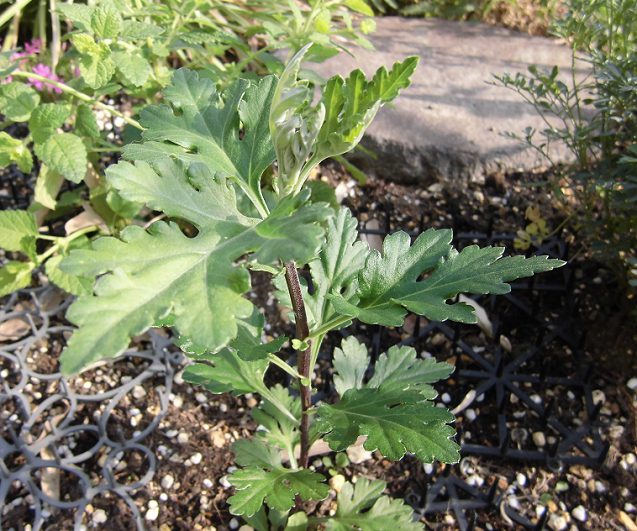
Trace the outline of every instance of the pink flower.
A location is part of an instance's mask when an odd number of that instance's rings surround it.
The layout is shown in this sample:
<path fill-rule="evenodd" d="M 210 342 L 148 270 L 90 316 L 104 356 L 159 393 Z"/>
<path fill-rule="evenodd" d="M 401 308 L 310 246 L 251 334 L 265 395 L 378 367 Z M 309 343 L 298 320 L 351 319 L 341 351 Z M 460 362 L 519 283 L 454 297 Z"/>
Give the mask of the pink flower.
<path fill-rule="evenodd" d="M 34 55 L 40 53 L 41 49 L 42 42 L 41 39 L 33 39 L 32 41 L 28 42 L 25 43 L 24 47 L 26 54 L 30 55 Z"/>
<path fill-rule="evenodd" d="M 52 80 L 60 82 L 64 81 L 54 73 L 49 66 L 41 63 L 39 63 L 32 68 L 33 73 Z M 48 90 L 60 94 L 62 93 L 62 90 L 48 83 L 39 80 L 29 79 L 28 83 L 33 86 L 36 90 L 41 91 Z"/>

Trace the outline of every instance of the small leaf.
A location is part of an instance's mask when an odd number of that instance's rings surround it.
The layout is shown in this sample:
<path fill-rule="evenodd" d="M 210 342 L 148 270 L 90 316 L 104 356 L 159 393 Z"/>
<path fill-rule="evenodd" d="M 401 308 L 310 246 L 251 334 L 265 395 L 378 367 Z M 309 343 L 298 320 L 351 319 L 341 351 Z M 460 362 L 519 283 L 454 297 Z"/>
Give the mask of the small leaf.
<path fill-rule="evenodd" d="M 360 343 L 354 336 L 350 336 L 342 341 L 341 348 L 334 348 L 334 355 L 333 363 L 336 373 L 334 376 L 334 384 L 337 392 L 341 396 L 349 389 L 359 389 L 363 387 L 363 381 L 370 359 L 365 345 Z"/>
<path fill-rule="evenodd" d="M 283 511 L 289 510 L 294 504 L 294 499 L 297 494 L 304 501 L 325 499 L 329 493 L 329 487 L 324 482 L 323 476 L 307 469 L 292 470 L 281 467 L 277 467 L 270 470 L 255 467 L 251 467 L 233 472 L 228 478 L 229 482 L 237 489 L 236 494 L 229 498 L 230 514 L 252 516 L 260 509 L 264 502 L 272 509 Z"/>
<path fill-rule="evenodd" d="M 28 121 L 32 113 L 38 105 L 40 100 L 39 94 L 32 88 L 22 83 L 12 82 L 0 86 L 0 108 L 6 119 L 17 122 L 24 122 Z"/>
<path fill-rule="evenodd" d="M 357 438 L 362 435 L 368 436 L 363 445 L 366 450 L 371 451 L 378 449 L 382 455 L 392 460 L 400 460 L 407 452 L 415 454 L 421 461 L 431 463 L 434 459 L 447 463 L 456 463 L 459 459 L 459 446 L 451 439 L 455 433 L 453 428 L 447 424 L 455 419 L 450 412 L 442 408 L 434 407 L 431 402 L 423 401 L 423 396 L 416 391 L 406 391 L 393 387 L 351 389 L 346 391 L 339 403 L 335 405 L 324 404 L 320 406 L 315 424 L 316 430 L 327 435 L 323 436 L 333 451 L 341 451 L 354 444 Z"/>
<path fill-rule="evenodd" d="M 31 153 L 23 141 L 12 137 L 3 130 L 0 134 L 0 167 L 5 167 L 12 163 L 17 164 L 18 168 L 25 173 L 29 173 L 32 168 L 32 158 Z"/>
<path fill-rule="evenodd" d="M 115 65 L 111 57 L 111 53 L 109 47 L 103 43 L 96 43 L 90 35 L 84 34 L 76 34 L 72 36 L 72 41 L 74 45 L 81 54 L 80 61 L 80 72 L 87 85 L 93 89 L 97 89 L 106 85 L 113 75 L 115 71 Z"/>
<path fill-rule="evenodd" d="M 101 6 L 97 5 L 91 14 L 90 23 L 91 30 L 98 38 L 112 39 L 116 38 L 119 34 L 122 28 L 122 17 L 117 11 L 109 6 Z"/>
<path fill-rule="evenodd" d="M 239 466 L 244 467 L 257 466 L 255 467 L 266 468 L 276 467 L 281 465 L 281 457 L 278 451 L 271 446 L 267 445 L 262 441 L 258 439 L 238 439 L 232 446 L 233 453 L 235 454 L 235 461 Z"/>
<path fill-rule="evenodd" d="M 292 397 L 287 389 L 278 384 L 270 389 L 270 393 L 257 408 L 252 411 L 252 417 L 263 429 L 257 430 L 256 437 L 265 441 L 268 446 L 274 447 L 291 452 L 300 441 L 299 421 L 301 414 L 301 406 L 299 401 Z M 292 414 L 292 418 L 287 414 L 282 413 L 282 408 Z"/>
<path fill-rule="evenodd" d="M 410 389 L 417 390 L 430 399 L 436 398 L 437 394 L 429 384 L 448 378 L 455 368 L 448 363 L 438 362 L 433 358 L 424 359 L 418 359 L 415 349 L 405 346 L 393 346 L 387 352 L 380 355 L 375 365 L 373 377 L 368 382 L 367 387 L 384 387 L 395 386 L 404 390 Z"/>
<path fill-rule="evenodd" d="M 61 133 L 50 136 L 43 145 L 36 146 L 36 152 L 39 158 L 53 170 L 61 174 L 67 179 L 75 183 L 82 182 L 87 170 L 87 152 L 83 142 L 79 137 L 71 133 Z"/>
<path fill-rule="evenodd" d="M 374 17 L 374 12 L 365 0 L 345 0 L 345 5 L 350 9 L 357 12 L 370 17 Z"/>
<path fill-rule="evenodd" d="M 8 251 L 21 251 L 31 257 L 35 251 L 35 240 L 38 235 L 38 231 L 35 218 L 30 212 L 19 210 L 8 210 L 4 211 L 0 211 L 0 247 Z"/>
<path fill-rule="evenodd" d="M 117 70 L 119 71 L 127 83 L 136 87 L 140 87 L 145 84 L 152 72 L 151 66 L 145 58 L 139 54 L 127 51 L 113 53 L 112 57 L 116 65 Z"/>
<path fill-rule="evenodd" d="M 350 531 L 354 529 L 364 529 L 368 531 L 384 531 L 389 529 L 404 531 L 418 531 L 423 529 L 422 525 L 413 521 L 413 510 L 401 500 L 395 500 L 381 494 L 387 485 L 381 480 L 369 480 L 363 477 L 358 477 L 355 485 L 348 483 L 344 484 L 337 496 L 337 506 L 336 513 L 328 519 L 325 526 L 328 531 Z"/>
<path fill-rule="evenodd" d="M 19 289 L 27 287 L 31 284 L 31 273 L 34 267 L 33 262 L 27 262 L 9 261 L 2 267 L 0 267 L 0 297 L 7 295 Z"/>
<path fill-rule="evenodd" d="M 42 144 L 61 127 L 69 117 L 71 113 L 71 106 L 67 105 L 50 103 L 45 103 L 40 105 L 33 111 L 29 120 L 29 128 L 35 144 Z"/>
<path fill-rule="evenodd" d="M 64 181 L 64 177 L 59 173 L 52 170 L 44 163 L 40 165 L 40 168 L 34 190 L 34 201 L 45 208 L 52 210 L 56 208 L 57 201 L 56 199 L 59 192 Z"/>
<path fill-rule="evenodd" d="M 94 138 L 99 138 L 100 132 L 95 115 L 90 107 L 85 104 L 79 104 L 76 111 L 75 128 L 77 133 L 83 136 Z"/>

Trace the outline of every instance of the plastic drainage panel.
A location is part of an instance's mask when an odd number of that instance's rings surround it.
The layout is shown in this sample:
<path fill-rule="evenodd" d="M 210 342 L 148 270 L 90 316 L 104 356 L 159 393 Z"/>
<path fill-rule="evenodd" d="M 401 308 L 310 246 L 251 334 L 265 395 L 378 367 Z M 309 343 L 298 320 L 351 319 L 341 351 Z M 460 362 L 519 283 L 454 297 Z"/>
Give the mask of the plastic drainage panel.
<path fill-rule="evenodd" d="M 19 292 L 11 296 L 0 313 L 0 529 L 5 528 L 3 520 L 30 522 L 34 531 L 40 530 L 59 510 L 73 511 L 76 529 L 81 524 L 86 506 L 97 498 L 118 497 L 127 505 L 139 529 L 143 529 L 143 520 L 131 494 L 150 481 L 156 470 L 155 456 L 143 441 L 157 426 L 166 413 L 175 370 L 181 359 L 181 354 L 169 348 L 172 343 L 158 334 L 149 334 L 150 340 L 145 348 L 129 352 L 112 362 L 96 364 L 72 380 L 58 373 L 57 357 L 50 359 L 50 354 L 61 348 L 72 328 L 57 325 L 70 301 L 55 289 L 47 287 Z M 149 410 L 143 412 L 135 408 L 135 402 L 143 394 Z M 149 387 L 141 385 L 152 380 L 152 396 L 145 396 Z"/>

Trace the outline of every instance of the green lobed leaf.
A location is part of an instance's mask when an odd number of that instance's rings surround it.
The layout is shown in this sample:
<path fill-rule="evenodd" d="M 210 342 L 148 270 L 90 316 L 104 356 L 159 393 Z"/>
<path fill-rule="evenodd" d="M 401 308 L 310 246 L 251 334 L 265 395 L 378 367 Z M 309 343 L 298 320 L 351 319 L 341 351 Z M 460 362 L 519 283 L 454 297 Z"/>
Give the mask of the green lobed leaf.
<path fill-rule="evenodd" d="M 268 446 L 290 451 L 300 442 L 300 435 L 298 427 L 301 411 L 300 401 L 291 396 L 287 389 L 278 384 L 270 389 L 270 395 L 264 399 L 257 409 L 252 410 L 252 417 L 263 429 L 256 431 L 256 437 L 266 442 Z M 289 415 L 282 414 L 279 404 L 292 414 L 293 419 Z"/>
<path fill-rule="evenodd" d="M 42 145 L 36 145 L 35 151 L 39 158 L 52 170 L 61 174 L 67 179 L 75 183 L 82 182 L 87 170 L 88 157 L 85 145 L 79 137 L 74 134 L 66 132 L 52 135 Z"/>
<path fill-rule="evenodd" d="M 34 265 L 32 262 L 27 262 L 9 261 L 0 268 L 0 297 L 7 295 L 19 289 L 27 287 L 31 284 L 31 275 Z"/>
<path fill-rule="evenodd" d="M 0 248 L 9 251 L 21 251 L 31 257 L 35 252 L 35 240 L 38 235 L 38 230 L 35 218 L 30 212 L 19 210 L 7 210 L 5 211 L 0 211 Z"/>
<path fill-rule="evenodd" d="M 365 268 L 359 273 L 355 297 L 349 301 L 339 294 L 330 295 L 332 302 L 340 314 L 355 317 L 367 323 L 400 327 L 408 310 L 435 320 L 452 320 L 470 323 L 475 322 L 474 308 L 462 303 L 450 304 L 446 302 L 461 293 L 488 294 L 501 294 L 510 292 L 508 281 L 561 267 L 565 262 L 542 256 L 527 258 L 520 256 L 502 258 L 503 248 L 469 246 L 459 253 L 451 248 L 452 234 L 450 230 L 438 230 L 430 229 L 419 236 L 411 247 L 409 235 L 401 231 L 385 237 L 382 254 L 373 250 L 367 259 Z"/>
<path fill-rule="evenodd" d="M 337 496 L 337 506 L 336 513 L 325 522 L 325 528 L 330 531 L 349 531 L 362 528 L 366 531 L 385 531 L 389 529 L 399 531 L 414 531 L 423 529 L 422 525 L 413 521 L 413 510 L 401 500 L 395 499 L 381 495 L 386 485 L 382 480 L 369 480 L 363 477 L 358 477 L 356 484 L 345 483 Z"/>
<path fill-rule="evenodd" d="M 418 391 L 404 390 L 393 386 L 381 388 L 348 389 L 338 404 L 332 405 L 324 404 L 319 407 L 314 429 L 325 434 L 324 438 L 334 451 L 341 451 L 354 444 L 357 438 L 362 435 L 368 436 L 363 445 L 367 451 L 378 450 L 382 455 L 392 460 L 400 460 L 407 452 L 412 453 L 423 462 L 431 462 L 435 459 L 447 463 L 456 463 L 459 459 L 459 446 L 451 439 L 455 433 L 453 428 L 447 424 L 453 421 L 453 415 L 445 409 L 436 407 L 430 401 L 423 401 L 423 397 Z"/>
<path fill-rule="evenodd" d="M 112 53 L 112 58 L 115 63 L 117 69 L 127 83 L 136 87 L 140 87 L 144 85 L 152 73 L 152 68 L 148 61 L 140 54 L 126 51 Z"/>
<path fill-rule="evenodd" d="M 69 117 L 71 113 L 71 106 L 66 104 L 44 103 L 32 111 L 29 121 L 29 127 L 33 140 L 37 144 L 42 144 L 61 127 Z"/>
<path fill-rule="evenodd" d="M 363 380 L 370 360 L 366 346 L 358 341 L 354 336 L 350 336 L 342 340 L 341 348 L 335 347 L 333 357 L 333 365 L 335 370 L 335 374 L 333 380 L 337 392 L 341 397 L 348 389 L 359 389 L 363 387 Z"/>
<path fill-rule="evenodd" d="M 92 138 L 100 138 L 100 132 L 95 115 L 90 107 L 85 104 L 79 104 L 76 111 L 75 128 L 76 132 L 81 135 Z"/>
<path fill-rule="evenodd" d="M 279 451 L 258 439 L 240 439 L 233 443 L 232 449 L 235 456 L 235 461 L 239 466 L 244 467 L 254 466 L 264 468 L 276 467 L 281 465 L 281 457 Z"/>
<path fill-rule="evenodd" d="M 433 358 L 419 359 L 416 352 L 412 347 L 402 346 L 393 346 L 387 352 L 380 355 L 374 366 L 374 373 L 366 386 L 371 388 L 395 386 L 401 389 L 408 389 L 417 390 L 428 399 L 436 398 L 437 394 L 430 384 L 446 379 L 454 370 L 454 366 L 447 363 L 437 361 Z"/>
<path fill-rule="evenodd" d="M 261 508 L 264 502 L 272 509 L 283 511 L 289 510 L 294 504 L 295 495 L 299 495 L 303 501 L 325 499 L 329 493 L 329 486 L 325 484 L 323 476 L 307 469 L 292 470 L 281 467 L 274 467 L 270 470 L 255 467 L 251 467 L 233 472 L 228 478 L 229 482 L 236 488 L 237 492 L 228 499 L 231 514 L 252 516 Z"/>
<path fill-rule="evenodd" d="M 396 98 L 401 90 L 409 86 L 411 77 L 418 63 L 418 57 L 409 57 L 405 61 L 395 63 L 389 73 L 384 66 L 377 70 L 371 81 L 367 81 L 362 71 L 358 70 L 351 72 L 347 79 L 337 76 L 330 78 L 324 88 L 321 102 L 326 111 L 325 119 L 318 135 L 313 158 L 319 161 L 351 150 L 359 141 L 380 107 Z"/>
<path fill-rule="evenodd" d="M 22 83 L 16 82 L 0 85 L 0 108 L 6 119 L 17 122 L 24 122 L 28 121 L 32 113 L 38 105 L 40 100 L 39 94 L 32 88 Z"/>
<path fill-rule="evenodd" d="M 14 162 L 20 170 L 26 173 L 30 172 L 32 168 L 32 157 L 28 148 L 22 140 L 13 138 L 3 130 L 0 134 L 0 167 L 5 167 Z"/>
<path fill-rule="evenodd" d="M 256 203 L 265 208 L 265 203 L 261 194 L 261 176 L 274 160 L 274 152 L 268 130 L 268 111 L 277 80 L 272 75 L 253 83 L 242 79 L 237 81 L 221 96 L 217 95 L 212 82 L 191 71 L 180 69 L 174 74 L 172 84 L 166 91 L 166 98 L 171 105 L 149 106 L 141 112 L 141 123 L 146 129 L 143 134 L 144 143 L 125 146 L 123 155 L 130 160 L 142 160 L 152 163 L 172 155 L 186 162 L 201 162 L 207 166 L 217 175 L 231 179 Z"/>
<path fill-rule="evenodd" d="M 237 320 L 249 317 L 253 311 L 253 304 L 242 296 L 250 288 L 250 279 L 245 267 L 236 267 L 233 263 L 250 250 L 279 261 L 291 258 L 285 238 L 264 237 L 265 230 L 259 231 L 259 225 L 244 225 L 220 216 L 219 221 L 209 221 L 194 238 L 187 238 L 175 223 L 156 222 L 148 231 L 136 226 L 127 227 L 121 234 L 122 239 L 102 238 L 95 242 L 93 250 L 72 252 L 63 264 L 63 271 L 80 276 L 102 276 L 95 285 L 95 295 L 80 298 L 69 308 L 67 318 L 81 327 L 70 340 L 62 358 L 62 370 L 67 373 L 76 371 L 96 360 L 117 355 L 126 348 L 131 337 L 161 323 L 169 316 L 178 334 L 211 351 L 215 351 L 227 345 L 238 333 Z M 304 206 L 289 216 L 292 220 L 299 215 L 298 229 L 303 233 L 305 225 L 317 223 L 303 214 L 309 206 Z M 295 244 L 294 249 L 309 255 L 319 246 L 320 237 L 315 241 L 306 242 L 302 249 Z M 221 191 L 225 185 L 217 183 Z"/>

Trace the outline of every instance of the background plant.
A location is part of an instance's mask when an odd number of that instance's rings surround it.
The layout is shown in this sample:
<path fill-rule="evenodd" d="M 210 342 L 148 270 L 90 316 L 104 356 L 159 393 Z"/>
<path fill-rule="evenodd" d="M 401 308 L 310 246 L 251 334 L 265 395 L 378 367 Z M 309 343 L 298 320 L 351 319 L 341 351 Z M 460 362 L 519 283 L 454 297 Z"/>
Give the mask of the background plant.
<path fill-rule="evenodd" d="M 528 128 L 523 135 L 511 135 L 541 153 L 557 170 L 553 190 L 582 236 L 582 241 L 617 272 L 620 279 L 625 279 L 625 258 L 633 254 L 637 242 L 635 228 L 635 204 L 625 192 L 633 188 L 631 169 L 626 164 L 626 155 L 637 140 L 637 124 L 635 120 L 637 108 L 636 48 L 637 28 L 637 2 L 631 1 L 602 0 L 590 2 L 572 0 L 566 15 L 556 23 L 555 33 L 568 41 L 572 48 L 573 73 L 582 64 L 590 66 L 590 74 L 584 77 L 561 78 L 558 66 L 546 73 L 533 66 L 526 74 L 496 76 L 498 82 L 520 94 L 545 120 L 546 128 L 540 132 Z M 549 151 L 554 142 L 563 142 L 573 154 L 574 164 L 560 169 L 551 159 Z"/>

